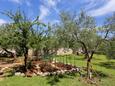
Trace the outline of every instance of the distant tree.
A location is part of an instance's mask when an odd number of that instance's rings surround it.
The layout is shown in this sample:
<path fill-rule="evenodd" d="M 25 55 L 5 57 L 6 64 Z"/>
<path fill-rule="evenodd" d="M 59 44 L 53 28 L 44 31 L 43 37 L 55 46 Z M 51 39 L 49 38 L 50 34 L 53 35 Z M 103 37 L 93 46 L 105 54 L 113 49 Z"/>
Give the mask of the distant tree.
<path fill-rule="evenodd" d="M 115 38 L 111 38 L 110 40 L 109 38 L 109 41 L 106 45 L 106 50 L 105 51 L 108 59 L 115 59 Z"/>
<path fill-rule="evenodd" d="M 72 36 L 72 34 L 75 27 L 76 29 L 76 23 L 74 17 L 75 19 L 75 15 L 72 16 L 72 15 L 67 12 L 64 12 L 60 13 L 60 23 L 61 24 L 57 25 L 56 29 L 57 27 L 56 32 L 56 33 L 59 43 L 60 46 L 58 47 L 69 48 L 73 49 L 73 51 L 75 51 L 80 47 L 78 42 L 75 40 L 74 39 Z"/>
<path fill-rule="evenodd" d="M 57 41 L 54 33 L 53 26 L 50 25 L 52 24 L 48 24 L 47 30 L 45 32 L 44 39 L 45 43 L 44 41 L 45 45 L 43 49 L 45 55 L 48 56 L 46 55 L 51 55 L 55 53 L 55 49 L 57 45 L 56 46 L 56 41 Z"/>
<path fill-rule="evenodd" d="M 108 17 L 106 20 L 105 27 L 111 30 L 109 30 L 110 35 L 109 35 L 107 40 L 105 41 L 107 42 L 105 48 L 106 46 L 106 48 L 105 52 L 109 60 L 110 59 L 115 59 L 115 12 L 111 15 L 113 16 Z"/>

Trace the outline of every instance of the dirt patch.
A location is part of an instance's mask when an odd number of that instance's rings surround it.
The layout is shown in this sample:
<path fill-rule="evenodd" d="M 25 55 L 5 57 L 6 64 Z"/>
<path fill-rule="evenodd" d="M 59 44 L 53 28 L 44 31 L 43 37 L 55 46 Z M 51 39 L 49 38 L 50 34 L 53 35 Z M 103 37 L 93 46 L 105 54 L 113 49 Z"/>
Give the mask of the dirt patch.
<path fill-rule="evenodd" d="M 24 65 L 21 63 L 4 63 L 4 62 L 0 64 L 0 72 L 2 76 L 4 74 L 4 70 L 7 70 L 9 68 L 13 70 L 14 74 L 14 75 L 21 76 L 29 76 L 27 77 L 36 76 L 40 76 L 38 75 L 43 76 L 58 74 L 61 74 L 75 72 L 79 72 L 79 68 L 78 67 L 67 64 L 62 63 L 60 62 L 46 61 L 42 60 L 37 60 L 39 61 L 30 61 L 28 64 L 28 69 L 26 73 L 24 70 Z"/>
<path fill-rule="evenodd" d="M 32 61 L 29 66 L 28 69 L 27 73 L 25 73 L 29 75 L 29 76 L 33 74 L 35 77 L 35 75 L 39 75 L 43 76 L 57 74 L 63 74 L 69 72 L 67 73 L 71 72 L 69 73 L 74 72 L 79 72 L 79 68 L 71 65 L 65 64 L 60 62 L 56 62 L 56 63 L 52 61 L 46 61 L 40 60 L 42 61 Z"/>

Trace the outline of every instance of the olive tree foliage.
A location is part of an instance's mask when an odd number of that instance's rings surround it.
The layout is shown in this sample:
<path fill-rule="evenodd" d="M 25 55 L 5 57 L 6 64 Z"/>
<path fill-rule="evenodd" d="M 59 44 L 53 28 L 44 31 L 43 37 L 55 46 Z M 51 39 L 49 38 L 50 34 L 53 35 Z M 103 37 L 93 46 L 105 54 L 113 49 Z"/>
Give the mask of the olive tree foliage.
<path fill-rule="evenodd" d="M 6 25 L 1 25 L 0 28 L 0 48 L 4 50 L 9 54 L 10 54 L 11 57 L 16 57 L 16 55 L 17 53 L 12 52 L 7 49 L 12 49 L 16 50 L 20 47 L 18 47 L 19 43 L 18 45 L 19 41 L 19 40 L 17 36 L 16 37 L 17 32 L 16 34 L 14 29 L 14 32 L 11 28 L 11 25 L 9 24 L 4 24 Z"/>
<path fill-rule="evenodd" d="M 108 59 L 115 59 L 115 37 L 110 39 L 109 38 L 109 42 L 107 42 L 105 48 L 106 46 L 105 52 L 107 56 Z"/>
<path fill-rule="evenodd" d="M 78 49 L 79 45 L 75 39 L 74 41 L 74 37 L 73 39 L 72 34 L 75 27 L 76 29 L 76 24 L 74 19 L 75 15 L 71 16 L 72 15 L 67 13 L 69 12 L 62 12 L 60 15 L 60 23 L 56 26 L 56 30 L 55 33 L 57 37 L 59 47 L 68 48 L 69 48 L 73 49 L 73 51 L 77 49 Z"/>
<path fill-rule="evenodd" d="M 44 24 L 43 24 L 35 27 L 33 27 L 35 28 L 31 30 L 29 41 L 30 48 L 34 51 L 35 55 L 38 57 L 42 55 L 42 51 L 45 45 L 44 37 L 45 31 L 43 28 L 47 26 Z"/>
<path fill-rule="evenodd" d="M 94 18 L 91 17 L 86 15 L 85 12 L 82 11 L 79 16 L 71 14 L 67 12 L 62 12 L 60 16 L 61 20 L 59 21 L 61 21 L 58 27 L 57 32 L 58 35 L 56 36 L 60 36 L 57 38 L 60 38 L 60 43 L 62 43 L 62 47 L 63 46 L 71 48 L 78 48 L 82 47 L 84 51 L 85 54 L 86 51 L 85 47 L 88 48 L 88 49 L 92 49 L 95 44 L 96 41 L 98 37 L 96 33 L 95 25 L 95 21 Z M 84 45 L 80 42 L 84 42 L 86 46 L 84 47 Z"/>
<path fill-rule="evenodd" d="M 98 39 L 97 32 L 96 31 L 97 27 L 96 29 L 95 19 L 94 18 L 89 16 L 83 11 L 81 11 L 81 13 L 77 16 L 76 23 L 76 27 L 77 25 L 76 29 L 74 29 L 73 37 L 79 42 L 77 43 L 80 43 L 83 49 L 85 56 L 86 60 L 88 57 L 88 55 L 91 51 L 91 49 L 92 51 Z"/>
<path fill-rule="evenodd" d="M 62 12 L 61 19 L 61 23 L 59 28 L 62 28 L 58 30 L 62 31 L 62 34 L 60 35 L 61 37 L 59 38 L 63 39 L 64 42 L 65 40 L 65 44 L 70 45 L 73 43 L 74 43 L 73 45 L 77 44 L 81 45 L 79 46 L 82 47 L 85 55 L 85 57 L 87 60 L 87 75 L 89 79 L 91 76 L 91 70 L 90 72 L 91 66 L 91 61 L 95 52 L 96 52 L 99 46 L 108 35 L 108 30 L 109 32 L 108 28 L 97 28 L 96 26 L 95 19 L 93 17 L 89 16 L 83 11 L 81 11 L 80 14 L 79 14 L 75 16 L 71 15 L 73 14 L 68 13 L 64 13 L 64 15 Z M 98 34 L 102 29 L 104 33 L 104 34 L 103 38 L 102 35 L 103 34 L 99 35 Z"/>
<path fill-rule="evenodd" d="M 91 78 L 91 76 L 92 74 L 91 74 L 91 70 L 90 70 L 93 67 L 91 66 L 91 61 L 95 52 L 97 52 L 98 49 L 102 43 L 104 42 L 104 40 L 106 40 L 109 34 L 110 28 L 106 28 L 106 27 L 97 27 L 95 26 L 95 21 L 93 17 L 91 17 L 86 14 L 85 13 L 81 12 L 81 14 L 78 16 L 78 20 L 75 21 L 78 21 L 77 25 L 79 29 L 82 29 L 82 30 L 80 30 L 80 32 L 77 32 L 77 31 L 73 31 L 76 32 L 74 34 L 75 37 L 78 41 L 83 47 L 85 51 L 85 56 L 87 58 L 87 76 L 88 76 L 88 78 Z M 86 27 L 85 28 L 79 28 L 80 25 L 82 26 L 86 24 Z M 85 20 L 86 20 L 86 23 L 84 23 Z M 83 21 L 83 25 L 81 25 Z M 84 21 L 81 20 L 84 20 Z M 80 24 L 79 21 L 80 21 Z M 82 19 L 82 18 L 84 18 Z M 79 31 L 79 30 L 78 30 Z"/>
<path fill-rule="evenodd" d="M 87 15 L 86 13 L 82 12 L 78 15 L 78 17 L 76 21 L 77 29 L 74 30 L 73 36 L 78 42 L 79 43 L 80 43 L 84 50 L 85 57 L 87 60 L 87 77 L 90 79 L 92 77 L 91 70 L 92 69 L 91 62 L 92 59 L 94 54 L 97 50 L 102 41 L 101 37 L 98 35 L 98 32 L 100 32 L 100 29 L 95 26 L 95 19 L 92 17 Z"/>
<path fill-rule="evenodd" d="M 35 20 L 29 20 L 29 17 L 28 19 L 24 12 L 22 12 L 19 10 L 15 11 L 17 12 L 6 11 L 8 12 L 4 12 L 2 13 L 9 17 L 12 21 L 12 23 L 10 23 L 10 27 L 8 27 L 14 31 L 14 33 L 17 33 L 15 35 L 12 40 L 14 39 L 14 37 L 17 37 L 16 41 L 15 39 L 14 42 L 18 42 L 19 46 L 20 46 L 22 51 L 24 55 L 24 59 L 25 71 L 27 71 L 27 63 L 28 55 L 28 51 L 31 46 L 30 45 L 30 39 L 32 36 L 32 32 L 35 26 L 45 25 L 39 22 L 39 18 L 37 17 L 36 16 Z"/>
<path fill-rule="evenodd" d="M 38 51 L 38 55 L 39 53 L 41 57 L 42 56 L 46 57 L 50 55 L 50 54 L 54 54 L 54 52 L 52 52 L 55 48 L 56 43 L 55 45 L 56 40 L 54 34 L 53 28 L 49 23 L 46 28 L 45 26 L 44 30 L 43 27 L 41 27 L 37 30 L 32 31 L 32 34 L 35 34 L 31 37 L 30 41 L 31 39 L 30 45 L 32 45 L 32 48 L 36 50 L 37 53 Z"/>
<path fill-rule="evenodd" d="M 106 55 L 107 55 L 107 58 L 110 59 L 114 59 L 115 57 L 115 53 L 114 55 L 115 49 L 115 14 L 114 12 L 111 16 L 106 18 L 105 25 L 104 26 L 108 31 L 109 36 L 107 36 L 107 37 L 101 45 L 100 44 L 99 51 L 101 52 Z M 103 32 L 102 31 L 102 33 L 103 33 Z"/>
<path fill-rule="evenodd" d="M 109 60 L 110 59 L 115 59 L 115 12 L 111 15 L 113 16 L 108 17 L 106 20 L 105 27 L 109 29 L 109 33 L 111 35 L 109 35 L 107 40 L 106 38 L 106 43 L 105 48 L 106 46 L 105 52 Z"/>
<path fill-rule="evenodd" d="M 56 40 L 53 28 L 53 25 L 52 27 L 49 23 L 47 29 L 45 32 L 44 37 L 44 39 L 45 43 L 44 41 L 45 45 L 43 49 L 44 52 L 46 56 L 49 55 L 51 55 L 55 53 L 56 45 L 56 41 L 58 40 Z"/>

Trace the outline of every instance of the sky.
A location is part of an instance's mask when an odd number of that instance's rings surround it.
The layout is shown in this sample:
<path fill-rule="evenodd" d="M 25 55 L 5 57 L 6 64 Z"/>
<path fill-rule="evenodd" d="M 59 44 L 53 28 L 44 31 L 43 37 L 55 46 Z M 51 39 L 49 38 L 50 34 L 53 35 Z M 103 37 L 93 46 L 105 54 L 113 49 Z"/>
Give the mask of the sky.
<path fill-rule="evenodd" d="M 14 12 L 19 8 L 25 12 L 27 16 L 31 19 L 33 19 L 36 17 L 34 16 L 39 16 L 40 21 L 42 21 L 46 23 L 50 22 L 51 23 L 58 23 L 59 21 L 59 13 L 62 11 L 75 12 L 79 13 L 81 10 L 82 9 L 86 11 L 88 15 L 89 15 L 95 18 L 98 26 L 102 25 L 105 20 L 105 18 L 111 15 L 115 10 L 115 0 L 0 0 L 0 12 L 8 11 L 10 10 Z M 11 22 L 11 20 L 9 18 L 2 14 L 0 14 L 0 25 L 6 23 Z"/>

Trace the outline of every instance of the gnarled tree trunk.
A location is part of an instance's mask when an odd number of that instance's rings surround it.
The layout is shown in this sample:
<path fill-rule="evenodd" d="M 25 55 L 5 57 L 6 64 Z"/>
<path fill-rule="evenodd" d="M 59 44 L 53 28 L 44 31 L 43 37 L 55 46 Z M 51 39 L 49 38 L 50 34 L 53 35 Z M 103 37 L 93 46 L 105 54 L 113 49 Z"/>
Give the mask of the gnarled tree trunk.
<path fill-rule="evenodd" d="M 25 72 L 27 72 L 27 66 L 28 54 L 28 49 L 29 48 L 25 47 L 24 56 L 24 62 Z"/>
<path fill-rule="evenodd" d="M 94 51 L 91 51 L 91 54 L 89 58 L 88 56 L 87 63 L 87 76 L 90 80 L 92 78 L 91 67 L 91 61 L 93 57 Z"/>

